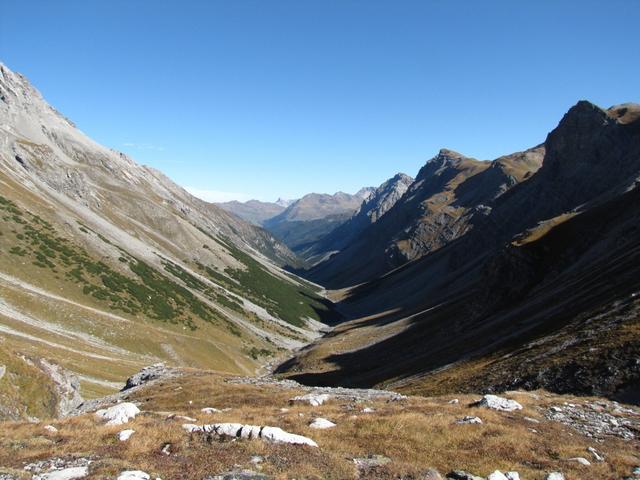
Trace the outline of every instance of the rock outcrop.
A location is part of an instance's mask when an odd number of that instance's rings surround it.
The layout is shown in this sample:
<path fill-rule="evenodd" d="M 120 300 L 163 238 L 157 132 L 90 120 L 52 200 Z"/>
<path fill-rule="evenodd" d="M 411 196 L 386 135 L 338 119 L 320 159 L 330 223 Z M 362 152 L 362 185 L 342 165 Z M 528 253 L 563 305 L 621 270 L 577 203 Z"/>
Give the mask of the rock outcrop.
<path fill-rule="evenodd" d="M 265 426 L 244 425 L 237 423 L 219 423 L 199 426 L 192 424 L 186 424 L 182 426 L 188 433 L 202 433 L 234 438 L 249 439 L 259 439 L 275 443 L 282 443 L 298 445 L 305 445 L 313 447 L 318 447 L 315 441 L 303 436 L 289 433 L 277 427 Z"/>
<path fill-rule="evenodd" d="M 484 397 L 475 404 L 475 406 L 484 407 L 496 410 L 510 412 L 516 410 L 520 410 L 523 408 L 521 404 L 514 400 L 498 396 L 496 395 L 489 394 L 482 396 Z"/>
<path fill-rule="evenodd" d="M 134 404 L 129 402 L 124 402 L 105 409 L 98 410 L 95 414 L 98 417 L 107 421 L 107 425 L 120 425 L 126 423 L 131 419 L 135 418 L 140 411 L 138 407 Z"/>

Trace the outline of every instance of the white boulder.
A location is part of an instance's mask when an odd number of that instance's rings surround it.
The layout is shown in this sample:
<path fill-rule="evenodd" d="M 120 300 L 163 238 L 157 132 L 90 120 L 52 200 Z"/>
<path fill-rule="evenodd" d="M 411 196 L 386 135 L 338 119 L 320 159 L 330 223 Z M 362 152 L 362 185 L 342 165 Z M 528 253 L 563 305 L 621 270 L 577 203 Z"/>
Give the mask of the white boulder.
<path fill-rule="evenodd" d="M 574 457 L 567 460 L 572 461 L 573 461 L 585 466 L 589 466 L 592 464 L 586 458 L 582 457 Z"/>
<path fill-rule="evenodd" d="M 485 407 L 501 411 L 511 411 L 520 410 L 523 408 L 521 404 L 514 400 L 509 399 L 490 394 L 482 396 L 484 397 L 474 405 L 476 406 Z"/>
<path fill-rule="evenodd" d="M 244 439 L 260 439 L 275 443 L 283 443 L 299 445 L 308 445 L 314 447 L 319 447 L 313 440 L 303 436 L 289 433 L 277 427 L 246 425 L 235 423 L 219 423 L 199 426 L 192 424 L 184 424 L 182 428 L 191 433 L 195 433 L 199 432 L 223 436 L 227 436 Z"/>
<path fill-rule="evenodd" d="M 497 470 L 496 470 L 487 477 L 487 480 L 508 480 L 506 476 L 501 472 Z"/>
<path fill-rule="evenodd" d="M 82 466 L 80 467 L 74 467 L 66 468 L 58 470 L 54 470 L 49 472 L 34 476 L 32 480 L 72 480 L 84 478 L 88 475 L 88 466 Z"/>
<path fill-rule="evenodd" d="M 118 437 L 120 441 L 127 441 L 135 431 L 136 430 L 130 429 L 125 429 L 127 430 L 123 430 L 118 433 Z"/>
<path fill-rule="evenodd" d="M 563 474 L 559 472 L 552 472 L 548 474 L 547 474 L 545 478 L 545 480 L 565 480 L 565 478 Z"/>
<path fill-rule="evenodd" d="M 336 426 L 336 424 L 326 419 L 322 418 L 315 418 L 309 425 L 310 428 L 319 429 L 325 429 L 332 428 Z"/>
<path fill-rule="evenodd" d="M 506 476 L 508 480 L 520 480 L 520 477 L 518 472 L 514 471 L 509 471 L 505 473 L 505 477 Z"/>
<path fill-rule="evenodd" d="M 292 404 L 297 402 L 310 404 L 312 406 L 319 406 L 323 404 L 330 399 L 331 396 L 327 394 L 318 394 L 310 393 L 303 395 L 294 397 L 290 401 Z"/>
<path fill-rule="evenodd" d="M 137 470 L 132 470 L 130 471 L 125 471 L 121 472 L 117 479 L 118 480 L 150 480 L 150 475 L 143 471 Z"/>
<path fill-rule="evenodd" d="M 107 420 L 107 425 L 120 425 L 128 422 L 129 420 L 134 418 L 140 411 L 135 404 L 129 402 L 125 402 L 113 406 L 109 408 L 98 410 L 95 415 L 101 418 Z"/>

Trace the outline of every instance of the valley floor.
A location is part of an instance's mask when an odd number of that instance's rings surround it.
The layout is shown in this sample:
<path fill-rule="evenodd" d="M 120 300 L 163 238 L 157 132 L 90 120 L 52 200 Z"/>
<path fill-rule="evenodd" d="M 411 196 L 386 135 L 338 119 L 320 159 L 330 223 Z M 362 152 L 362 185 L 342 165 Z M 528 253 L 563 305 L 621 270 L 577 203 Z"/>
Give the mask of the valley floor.
<path fill-rule="evenodd" d="M 444 476 L 458 469 L 485 477 L 495 471 L 517 471 L 522 479 L 543 479 L 551 472 L 562 472 L 566 479 L 612 479 L 633 478 L 632 471 L 640 465 L 640 410 L 599 398 L 562 396 L 542 391 L 529 392 L 515 391 L 503 395 L 522 404 L 522 410 L 499 411 L 475 405 L 480 395 L 425 397 L 395 395 L 389 392 L 342 389 L 313 389 L 292 382 L 253 377 L 238 377 L 197 370 L 179 370 L 177 376 L 163 377 L 84 407 L 84 413 L 63 419 L 32 422 L 7 422 L 0 426 L 0 475 L 1 479 L 70 478 L 45 476 L 50 468 L 87 467 L 87 478 L 114 479 L 125 470 L 143 470 L 153 478 L 172 479 L 232 478 L 315 479 L 440 479 L 431 469 L 436 469 Z M 319 447 L 270 443 L 260 439 L 228 438 L 184 430 L 183 424 L 199 425 L 228 422 L 277 427 L 312 439 Z M 124 425 L 107 426 L 92 410 L 122 401 L 134 402 L 142 412 Z M 317 406 L 289 400 L 301 394 L 328 394 L 326 402 Z M 315 430 L 309 424 L 318 417 L 335 422 L 335 427 Z M 120 441 L 117 434 L 127 428 L 135 431 L 127 441 Z M 249 470 L 245 477 L 215 475 Z M 458 423 L 466 417 L 479 417 L 480 423 Z"/>

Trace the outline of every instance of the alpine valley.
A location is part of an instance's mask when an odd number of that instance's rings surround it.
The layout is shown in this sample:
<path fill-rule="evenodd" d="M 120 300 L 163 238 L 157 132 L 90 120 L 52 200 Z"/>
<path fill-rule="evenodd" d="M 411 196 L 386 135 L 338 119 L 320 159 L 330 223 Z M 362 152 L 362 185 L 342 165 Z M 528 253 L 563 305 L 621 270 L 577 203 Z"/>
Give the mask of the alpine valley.
<path fill-rule="evenodd" d="M 640 105 L 632 103 L 603 108 L 584 100 L 573 105 L 541 144 L 491 160 L 480 160 L 443 148 L 412 177 L 389 166 L 389 180 L 353 193 L 310 193 L 294 200 L 208 203 L 193 196 L 162 173 L 92 140 L 46 101 L 25 77 L 0 64 L 0 424 L 0 479 L 149 478 L 224 479 L 314 478 L 427 479 L 640 478 L 640 133 Z"/>

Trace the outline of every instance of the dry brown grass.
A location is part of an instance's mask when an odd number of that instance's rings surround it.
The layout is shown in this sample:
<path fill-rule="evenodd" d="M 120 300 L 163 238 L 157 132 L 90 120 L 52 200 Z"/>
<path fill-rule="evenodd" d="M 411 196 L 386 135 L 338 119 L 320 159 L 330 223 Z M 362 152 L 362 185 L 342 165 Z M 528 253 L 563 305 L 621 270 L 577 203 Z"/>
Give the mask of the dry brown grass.
<path fill-rule="evenodd" d="M 377 401 L 357 404 L 335 400 L 319 407 L 288 405 L 288 400 L 298 392 L 275 387 L 228 384 L 223 376 L 195 371 L 188 376 L 150 387 L 134 394 L 143 414 L 124 427 L 106 427 L 90 415 L 52 422 L 60 431 L 52 434 L 43 429 L 43 423 L 7 423 L 0 430 L 0 465 L 18 470 L 26 463 L 58 456 L 90 456 L 96 460 L 91 465 L 92 478 L 110 478 L 123 469 L 141 469 L 164 479 L 198 479 L 238 467 L 256 469 L 249 461 L 254 454 L 264 456 L 262 471 L 276 478 L 348 479 L 357 476 L 352 457 L 376 454 L 389 456 L 393 462 L 368 473 L 367 479 L 414 478 L 430 466 L 444 473 L 458 467 L 484 476 L 496 469 L 518 471 L 525 479 L 543 479 L 545 471 L 562 470 L 569 480 L 622 478 L 639 462 L 636 444 L 615 439 L 597 443 L 560 424 L 544 420 L 540 407 L 569 399 L 540 392 L 538 400 L 527 394 L 513 394 L 525 407 L 522 412 L 504 413 L 467 406 L 479 397 L 464 395 L 456 406 L 446 403 L 451 397 L 413 397 L 401 402 Z M 198 418 L 198 423 L 231 422 L 279 426 L 288 431 L 312 437 L 321 448 L 269 444 L 258 440 L 227 441 L 196 434 L 186 434 L 181 426 L 184 420 L 166 418 L 170 412 Z M 608 462 L 585 467 L 566 459 L 577 456 L 589 457 L 587 446 L 593 446 L 606 455 Z M 327 430 L 312 430 L 307 424 L 317 415 L 337 422 L 337 427 Z M 465 415 L 479 415 L 485 422 L 481 425 L 455 425 L 455 421 Z M 137 430 L 128 442 L 119 442 L 115 434 L 125 428 Z M 226 413 L 204 415 L 199 409 L 208 406 L 232 409 Z M 162 455 L 161 450 L 167 443 L 171 444 L 171 456 Z M 534 424 L 524 420 L 524 416 L 539 418 L 541 424 Z M 360 411 L 366 406 L 374 407 L 375 413 L 365 414 Z"/>

